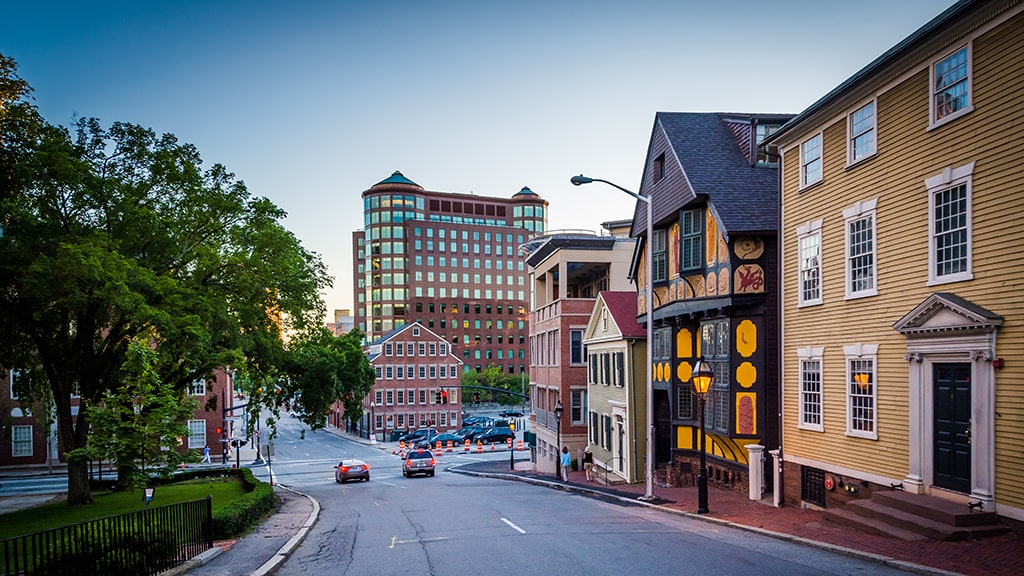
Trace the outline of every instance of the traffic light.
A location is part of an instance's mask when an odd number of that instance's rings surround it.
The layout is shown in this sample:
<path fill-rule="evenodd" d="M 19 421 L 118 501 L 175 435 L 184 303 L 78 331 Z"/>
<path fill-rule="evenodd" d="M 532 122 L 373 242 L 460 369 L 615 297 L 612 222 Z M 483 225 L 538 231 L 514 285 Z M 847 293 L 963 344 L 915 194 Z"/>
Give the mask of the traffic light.
<path fill-rule="evenodd" d="M 223 431 L 221 427 L 217 427 L 216 429 L 216 433 L 217 435 L 221 435 Z"/>
<path fill-rule="evenodd" d="M 447 404 L 448 402 L 448 395 L 447 391 L 442 390 L 441 393 L 441 403 L 443 404 Z"/>
<path fill-rule="evenodd" d="M 435 392 L 435 403 L 440 404 L 442 399 L 442 393 L 440 389 L 436 391 Z"/>

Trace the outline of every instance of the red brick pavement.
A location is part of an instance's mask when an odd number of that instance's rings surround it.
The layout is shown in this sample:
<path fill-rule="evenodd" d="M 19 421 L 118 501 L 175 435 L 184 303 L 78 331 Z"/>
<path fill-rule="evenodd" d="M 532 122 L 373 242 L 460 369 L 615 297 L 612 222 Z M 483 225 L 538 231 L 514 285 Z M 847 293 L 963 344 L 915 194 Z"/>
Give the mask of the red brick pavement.
<path fill-rule="evenodd" d="M 790 506 L 775 508 L 768 499 L 767 504 L 750 500 L 747 493 L 710 486 L 709 491 L 709 512 L 706 516 L 740 525 L 793 536 L 803 539 L 860 551 L 937 569 L 974 576 L 1017 575 L 1024 574 L 1024 524 L 1012 523 L 1013 532 L 997 537 L 955 542 L 923 541 L 910 542 L 894 538 L 869 534 L 823 522 L 821 511 Z M 666 507 L 692 513 L 696 513 L 697 491 L 696 486 L 668 487 L 654 485 L 653 495 L 672 502 L 660 504 Z M 586 482 L 583 472 L 570 472 L 570 483 L 602 489 L 603 484 Z M 614 486 L 615 490 L 640 495 L 645 494 L 645 484 Z"/>

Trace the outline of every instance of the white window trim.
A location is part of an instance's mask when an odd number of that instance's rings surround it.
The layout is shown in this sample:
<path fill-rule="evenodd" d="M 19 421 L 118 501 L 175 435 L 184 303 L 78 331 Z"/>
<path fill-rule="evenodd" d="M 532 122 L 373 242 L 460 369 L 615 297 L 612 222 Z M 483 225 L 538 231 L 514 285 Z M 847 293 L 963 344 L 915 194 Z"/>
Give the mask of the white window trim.
<path fill-rule="evenodd" d="M 929 253 L 928 259 L 929 271 L 928 286 L 938 285 L 969 280 L 973 280 L 973 172 L 976 162 L 972 162 L 956 168 L 947 167 L 939 174 L 926 179 L 925 184 L 928 195 L 928 215 L 929 237 L 928 245 Z M 966 246 L 967 258 L 966 271 L 944 276 L 938 276 L 936 270 L 935 219 L 935 194 L 957 186 L 966 185 L 967 203 L 967 242 Z"/>
<path fill-rule="evenodd" d="M 18 400 L 19 398 L 16 392 L 14 384 L 15 376 L 19 371 L 17 370 L 11 370 L 8 372 L 9 378 L 9 398 L 12 400 Z"/>
<path fill-rule="evenodd" d="M 193 449 L 202 448 L 207 446 L 206 433 L 206 420 L 202 419 L 190 419 L 187 426 L 190 433 L 188 443 L 188 448 Z M 193 426 L 195 425 L 196 430 L 201 430 L 202 434 L 201 439 L 193 430 Z"/>
<path fill-rule="evenodd" d="M 800 183 L 798 191 L 811 187 L 824 181 L 824 146 L 823 131 L 820 131 L 815 134 L 801 141 L 797 146 Z M 820 151 L 819 160 L 821 164 L 821 178 L 812 182 L 807 182 L 805 177 L 804 144 L 816 138 L 820 138 Z"/>
<path fill-rule="evenodd" d="M 929 62 L 929 90 L 928 94 L 929 106 L 929 122 L 928 131 L 938 128 L 974 110 L 973 83 L 973 41 L 969 41 L 963 45 L 958 45 L 954 48 L 943 53 Z M 956 52 L 966 47 L 967 69 L 967 83 L 968 105 L 964 108 L 953 113 L 939 120 L 935 120 L 935 101 L 933 88 L 935 84 L 935 64 L 947 58 Z"/>
<path fill-rule="evenodd" d="M 824 432 L 824 378 L 823 347 L 805 347 L 797 349 L 798 363 L 798 381 L 799 385 L 798 402 L 798 429 Z M 821 388 L 819 391 L 820 424 L 806 423 L 804 419 L 803 382 L 803 365 L 804 361 L 817 361 L 820 369 L 819 378 L 819 384 Z"/>
<path fill-rule="evenodd" d="M 12 457 L 22 458 L 23 457 L 30 457 L 34 455 L 34 450 L 33 425 L 11 425 L 11 443 Z M 27 443 L 28 449 L 27 453 L 15 451 L 15 447 L 18 445 L 17 436 L 20 430 L 23 434 L 26 428 L 28 430 L 29 440 Z"/>
<path fill-rule="evenodd" d="M 797 266 L 797 280 L 798 308 L 807 306 L 820 305 L 823 303 L 823 256 L 822 218 L 814 221 L 810 221 L 797 227 L 797 257 L 798 261 Z M 819 249 L 817 270 L 818 268 L 818 297 L 813 299 L 804 299 L 803 281 L 803 266 L 802 243 L 804 239 L 812 236 L 817 236 Z"/>
<path fill-rule="evenodd" d="M 847 114 L 847 166 L 848 168 L 861 163 L 877 155 L 878 151 L 878 105 L 877 98 L 863 102 Z M 853 115 L 869 105 L 873 106 L 872 125 L 870 129 L 874 134 L 874 148 L 872 152 L 860 158 L 854 158 L 854 154 L 855 150 L 854 143 L 855 134 L 853 134 Z"/>
<path fill-rule="evenodd" d="M 849 208 L 843 211 L 844 221 L 843 235 L 844 239 L 845 297 L 848 300 L 878 295 L 879 271 L 879 240 L 877 232 L 877 197 L 863 202 L 859 201 Z M 871 288 L 851 293 L 851 263 L 849 253 L 850 248 L 849 225 L 852 221 L 863 219 L 871 217 L 871 225 L 873 245 L 873 282 Z"/>
<path fill-rule="evenodd" d="M 877 352 L 878 344 L 869 344 L 857 343 L 851 346 L 844 346 L 845 366 L 844 394 L 846 406 L 846 436 L 876 440 L 878 439 L 878 380 L 877 375 L 878 365 Z M 852 375 L 850 371 L 850 365 L 852 360 L 870 360 L 872 364 L 872 412 L 873 418 L 871 431 L 854 430 L 852 426 L 853 407 L 850 401 L 849 385 L 852 380 Z"/>
<path fill-rule="evenodd" d="M 192 396 L 206 396 L 206 379 L 197 379 L 192 382 L 189 388 L 189 394 Z"/>

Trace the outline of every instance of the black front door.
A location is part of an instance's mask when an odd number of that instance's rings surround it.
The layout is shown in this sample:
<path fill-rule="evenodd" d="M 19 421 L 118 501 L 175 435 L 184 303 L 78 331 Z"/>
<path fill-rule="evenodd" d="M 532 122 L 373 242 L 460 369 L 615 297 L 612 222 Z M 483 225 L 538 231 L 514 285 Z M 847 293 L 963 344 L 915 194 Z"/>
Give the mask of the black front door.
<path fill-rule="evenodd" d="M 955 364 L 935 364 L 933 374 L 934 404 L 934 485 L 959 492 L 968 493 L 971 487 L 971 454 L 970 437 L 971 415 L 971 365 L 966 363 Z"/>

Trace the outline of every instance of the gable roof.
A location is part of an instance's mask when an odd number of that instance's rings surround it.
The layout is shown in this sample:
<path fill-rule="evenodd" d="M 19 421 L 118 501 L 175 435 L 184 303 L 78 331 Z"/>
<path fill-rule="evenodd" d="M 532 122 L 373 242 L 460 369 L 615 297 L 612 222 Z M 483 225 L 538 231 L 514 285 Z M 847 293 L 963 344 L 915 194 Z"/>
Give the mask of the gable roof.
<path fill-rule="evenodd" d="M 601 291 L 599 296 L 619 330 L 623 338 L 646 338 L 646 328 L 637 321 L 637 293 L 628 291 Z"/>
<path fill-rule="evenodd" d="M 653 198 L 652 212 L 655 223 L 660 223 L 699 197 L 705 197 L 721 228 L 727 236 L 734 233 L 776 231 L 778 208 L 777 204 L 778 172 L 775 164 L 752 164 L 747 158 L 733 129 L 738 125 L 751 125 L 752 120 L 762 118 L 782 123 L 792 115 L 657 112 L 650 142 L 653 146 L 658 131 L 662 132 L 670 148 L 671 156 L 683 173 L 686 186 L 658 189 L 658 184 L 644 179 L 640 194 Z M 637 201 L 632 236 L 639 236 L 646 228 L 646 208 Z"/>

